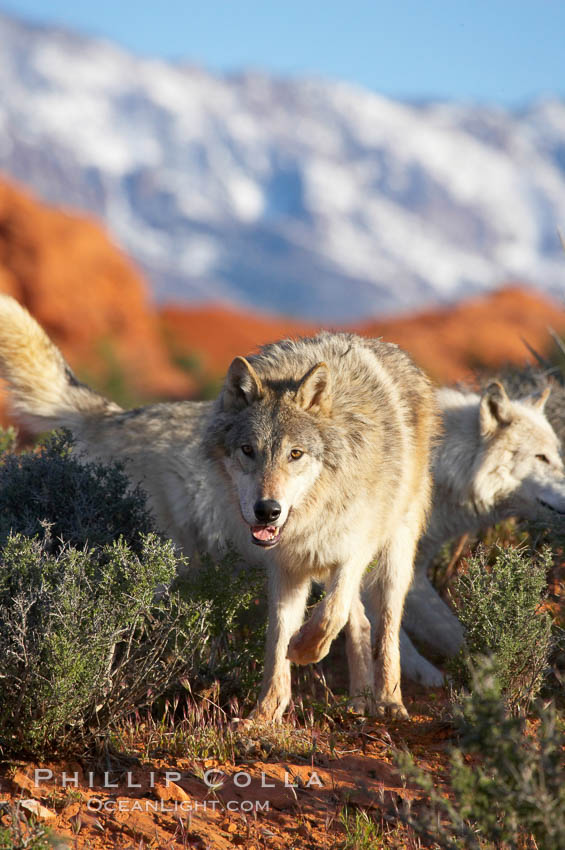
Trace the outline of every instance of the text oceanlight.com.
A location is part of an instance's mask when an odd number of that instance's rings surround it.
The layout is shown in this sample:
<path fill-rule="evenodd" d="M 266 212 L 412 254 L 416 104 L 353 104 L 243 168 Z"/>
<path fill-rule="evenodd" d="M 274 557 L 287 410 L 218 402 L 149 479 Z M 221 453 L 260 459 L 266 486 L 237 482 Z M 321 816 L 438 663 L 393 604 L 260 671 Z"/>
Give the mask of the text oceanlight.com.
<path fill-rule="evenodd" d="M 195 800 L 175 801 L 154 800 L 142 799 L 138 800 L 124 799 L 110 799 L 90 798 L 86 805 L 87 809 L 92 812 L 116 812 L 127 813 L 136 812 L 168 814 L 193 814 L 221 810 L 235 811 L 245 813 L 270 811 L 270 802 L 266 800 L 231 800 L 225 801 L 211 800 L 199 801 Z"/>

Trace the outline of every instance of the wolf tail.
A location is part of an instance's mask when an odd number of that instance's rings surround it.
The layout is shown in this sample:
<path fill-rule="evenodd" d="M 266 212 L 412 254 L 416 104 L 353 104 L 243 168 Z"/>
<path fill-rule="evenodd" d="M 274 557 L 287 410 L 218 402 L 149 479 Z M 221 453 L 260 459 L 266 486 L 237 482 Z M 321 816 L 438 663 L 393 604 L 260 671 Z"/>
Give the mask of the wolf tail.
<path fill-rule="evenodd" d="M 31 315 L 13 298 L 7 295 L 0 295 L 0 375 L 8 383 L 11 393 L 11 405 L 17 419 L 34 433 L 57 427 L 67 427 L 71 430 L 77 430 L 86 418 L 122 411 L 119 407 L 80 382 L 76 377 L 58 349 Z"/>

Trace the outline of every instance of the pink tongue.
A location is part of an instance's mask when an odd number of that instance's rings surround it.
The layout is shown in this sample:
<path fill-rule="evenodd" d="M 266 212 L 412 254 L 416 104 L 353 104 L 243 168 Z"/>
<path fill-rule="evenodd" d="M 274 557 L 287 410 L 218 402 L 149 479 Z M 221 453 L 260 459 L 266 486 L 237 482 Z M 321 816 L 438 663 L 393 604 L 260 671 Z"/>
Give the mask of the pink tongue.
<path fill-rule="evenodd" d="M 256 539 L 266 541 L 274 539 L 277 533 L 276 528 L 272 526 L 266 527 L 252 527 L 252 534 Z"/>

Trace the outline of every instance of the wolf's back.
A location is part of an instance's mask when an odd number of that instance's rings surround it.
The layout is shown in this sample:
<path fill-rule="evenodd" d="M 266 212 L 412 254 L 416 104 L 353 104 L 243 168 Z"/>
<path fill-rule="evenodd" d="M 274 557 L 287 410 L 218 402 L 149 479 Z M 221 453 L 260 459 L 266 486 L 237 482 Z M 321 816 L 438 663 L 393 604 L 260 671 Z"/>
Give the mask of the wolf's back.
<path fill-rule="evenodd" d="M 76 430 L 85 418 L 120 411 L 121 409 L 78 381 L 58 349 L 31 315 L 12 297 L 0 294 L 0 375 L 9 384 L 12 407 L 17 419 L 33 431 L 38 432 L 56 427 L 65 427 Z"/>

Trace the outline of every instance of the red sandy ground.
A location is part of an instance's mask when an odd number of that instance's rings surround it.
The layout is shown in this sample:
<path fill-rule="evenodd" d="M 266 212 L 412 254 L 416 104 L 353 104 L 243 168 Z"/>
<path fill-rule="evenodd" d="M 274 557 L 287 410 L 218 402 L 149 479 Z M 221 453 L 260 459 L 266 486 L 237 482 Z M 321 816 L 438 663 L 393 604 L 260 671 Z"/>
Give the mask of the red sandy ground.
<path fill-rule="evenodd" d="M 406 701 L 412 720 L 387 726 L 375 721 L 349 717 L 331 733 L 316 733 L 318 751 L 314 757 L 259 760 L 251 758 L 233 763 L 221 763 L 211 758 L 199 763 L 183 758 L 155 758 L 125 769 L 121 778 L 111 773 L 108 781 L 119 786 L 104 789 L 102 772 L 89 779 L 89 766 L 83 763 L 45 764 L 16 763 L 0 770 L 0 800 L 37 799 L 55 815 L 44 822 L 76 848 L 171 848 L 212 848 L 222 850 L 235 846 L 269 850 L 288 848 L 339 848 L 345 839 L 340 814 L 346 805 L 351 813 L 358 809 L 369 812 L 389 835 L 383 846 L 394 848 L 412 846 L 405 827 L 388 824 L 382 817 L 393 813 L 403 800 L 417 801 L 421 793 L 404 783 L 392 764 L 392 748 L 408 747 L 419 763 L 441 785 L 445 777 L 450 731 L 438 717 L 443 695 L 441 690 L 423 692 L 413 688 Z M 223 787 L 213 792 L 201 777 L 205 771 L 222 771 Z M 58 781 L 34 783 L 35 767 L 50 768 Z M 70 776 L 79 775 L 78 789 L 72 784 L 70 795 L 60 787 L 63 770 Z M 209 783 L 215 782 L 216 775 L 209 774 Z"/>

